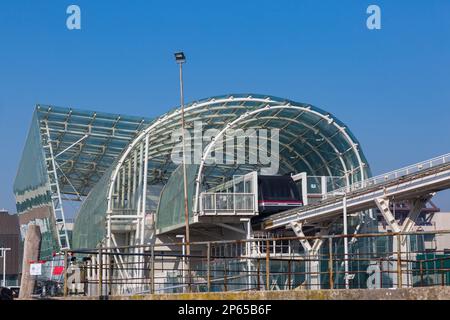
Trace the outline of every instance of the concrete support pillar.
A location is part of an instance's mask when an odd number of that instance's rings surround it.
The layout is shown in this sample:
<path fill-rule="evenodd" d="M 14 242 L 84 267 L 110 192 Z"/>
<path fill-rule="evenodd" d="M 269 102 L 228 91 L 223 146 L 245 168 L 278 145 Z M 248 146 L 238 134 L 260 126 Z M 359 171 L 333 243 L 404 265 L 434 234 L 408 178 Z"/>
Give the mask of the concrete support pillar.
<path fill-rule="evenodd" d="M 321 283 L 320 264 L 319 255 L 318 253 L 322 244 L 323 244 L 323 241 L 321 240 L 317 250 L 313 250 L 309 251 L 308 256 L 309 262 L 307 262 L 306 267 L 307 265 L 306 272 L 308 276 L 307 278 L 307 282 L 309 289 L 314 290 L 320 290 L 321 288 Z M 319 240 L 314 240 L 317 241 Z"/>
<path fill-rule="evenodd" d="M 416 224 L 416 221 L 422 210 L 433 195 L 428 195 L 424 197 L 414 199 L 410 201 L 411 209 L 407 217 L 401 226 L 398 223 L 390 209 L 390 204 L 389 199 L 385 198 L 376 199 L 375 202 L 381 213 L 393 232 L 398 233 L 407 233 L 412 232 Z M 412 262 L 408 262 L 408 260 L 413 260 L 414 256 L 411 252 L 410 237 L 406 235 L 392 236 L 392 246 L 394 254 L 392 255 L 399 261 L 400 259 L 400 264 L 397 268 L 401 275 L 401 280 L 399 275 L 394 283 L 394 286 L 400 287 L 412 287 Z"/>
<path fill-rule="evenodd" d="M 323 243 L 323 239 L 315 239 L 312 245 L 310 243 L 307 239 L 304 239 L 305 236 L 303 232 L 303 224 L 300 222 L 291 223 L 291 227 L 294 231 L 297 237 L 301 237 L 300 242 L 305 252 L 305 257 L 306 261 L 305 264 L 305 283 L 307 288 L 313 290 L 321 290 L 320 275 L 320 268 L 319 251 Z M 321 229 L 320 236 L 326 234 L 328 229 Z"/>
<path fill-rule="evenodd" d="M 30 261 L 38 261 L 39 257 L 39 253 L 41 240 L 41 234 L 39 226 L 35 225 L 29 225 L 26 234 L 24 245 L 24 249 L 22 267 L 22 274 L 20 291 L 19 298 L 22 299 L 29 299 L 33 293 L 34 288 L 36 283 L 35 276 L 30 276 Z"/>

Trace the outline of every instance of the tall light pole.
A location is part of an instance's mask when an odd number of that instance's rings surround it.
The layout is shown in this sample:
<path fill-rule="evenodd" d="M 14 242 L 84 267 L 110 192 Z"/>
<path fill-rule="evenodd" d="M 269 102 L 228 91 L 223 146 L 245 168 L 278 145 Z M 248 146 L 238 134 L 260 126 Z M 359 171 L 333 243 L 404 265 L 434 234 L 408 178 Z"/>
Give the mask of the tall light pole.
<path fill-rule="evenodd" d="M 183 167 L 184 197 L 185 229 L 186 255 L 186 264 L 188 275 L 188 291 L 191 292 L 190 258 L 190 241 L 189 222 L 188 199 L 187 183 L 186 164 L 186 158 L 185 135 L 185 128 L 184 105 L 184 96 L 183 77 L 183 73 L 182 66 L 186 61 L 185 57 L 184 52 L 178 52 L 174 54 L 176 61 L 179 66 L 180 93 L 181 115 L 182 139 L 182 145 L 183 159 L 182 163 Z"/>
<path fill-rule="evenodd" d="M 343 233 L 345 237 L 344 238 L 344 257 L 345 283 L 345 288 L 349 290 L 349 258 L 348 253 L 349 255 L 348 240 L 348 227 L 347 200 L 347 196 L 348 195 L 344 194 L 343 201 Z"/>
<path fill-rule="evenodd" d="M 348 289 L 350 288 L 350 284 L 349 263 L 349 252 L 348 229 L 348 225 L 347 194 L 344 192 L 336 192 L 335 195 L 338 196 L 343 196 L 342 200 L 343 214 L 343 225 L 344 247 L 344 278 L 345 288 Z"/>

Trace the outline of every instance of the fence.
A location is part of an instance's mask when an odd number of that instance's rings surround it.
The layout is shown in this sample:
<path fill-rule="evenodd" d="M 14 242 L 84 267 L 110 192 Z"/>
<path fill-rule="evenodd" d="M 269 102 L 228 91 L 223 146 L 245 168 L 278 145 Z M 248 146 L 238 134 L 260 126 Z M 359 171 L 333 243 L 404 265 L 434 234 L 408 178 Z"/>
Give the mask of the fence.
<path fill-rule="evenodd" d="M 345 192 L 354 191 L 385 184 L 394 181 L 399 178 L 409 176 L 407 175 L 417 174 L 449 165 L 450 161 L 450 154 L 446 154 L 441 156 L 399 169 L 391 172 L 367 179 L 361 182 L 354 183 L 348 187 L 342 187 L 338 189 L 333 190 L 327 193 L 324 197 L 326 199 Z"/>
<path fill-rule="evenodd" d="M 256 239 L 233 241 L 199 242 L 190 244 L 191 255 L 186 257 L 183 243 L 175 243 L 160 245 L 110 248 L 101 248 L 90 250 L 67 251 L 65 257 L 66 264 L 63 287 L 65 295 L 75 294 L 99 296 L 157 293 L 208 292 L 265 290 L 353 289 L 358 288 L 376 289 L 381 288 L 403 288 L 450 285 L 450 231 L 400 234 L 375 234 L 350 236 L 348 255 L 344 254 L 343 240 L 345 236 L 329 236 L 321 237 Z M 313 250 L 305 250 L 304 242 L 312 243 Z"/>

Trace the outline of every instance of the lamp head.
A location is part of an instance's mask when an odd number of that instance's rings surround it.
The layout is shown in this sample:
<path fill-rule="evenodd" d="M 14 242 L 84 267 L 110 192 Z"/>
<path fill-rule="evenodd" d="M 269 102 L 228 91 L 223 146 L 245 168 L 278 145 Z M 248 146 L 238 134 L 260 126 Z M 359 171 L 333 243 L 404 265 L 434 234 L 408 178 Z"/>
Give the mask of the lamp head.
<path fill-rule="evenodd" d="M 174 54 L 175 58 L 177 63 L 185 63 L 186 59 L 184 52 L 178 52 Z"/>

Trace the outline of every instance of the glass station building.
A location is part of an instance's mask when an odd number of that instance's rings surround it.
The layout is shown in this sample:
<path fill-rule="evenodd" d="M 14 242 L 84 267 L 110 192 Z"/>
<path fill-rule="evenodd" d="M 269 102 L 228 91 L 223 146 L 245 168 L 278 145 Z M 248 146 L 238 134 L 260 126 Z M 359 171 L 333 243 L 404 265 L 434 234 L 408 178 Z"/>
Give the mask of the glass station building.
<path fill-rule="evenodd" d="M 180 160 L 181 122 L 181 109 L 175 108 L 155 119 L 50 106 L 38 105 L 34 113 L 14 186 L 22 236 L 24 237 L 29 224 L 39 224 L 42 234 L 41 259 L 51 259 L 52 255 L 65 249 L 95 248 L 102 244 L 109 247 L 155 243 L 174 242 L 184 227 L 183 169 Z M 311 105 L 271 96 L 251 94 L 231 94 L 194 101 L 185 106 L 185 128 L 186 167 L 189 221 L 192 241 L 208 241 L 243 238 L 242 234 L 234 231 L 250 221 L 251 229 L 246 237 L 266 232 L 262 226 L 257 192 L 259 175 L 266 174 L 271 166 L 270 175 L 296 177 L 304 205 L 320 201 L 323 195 L 330 191 L 369 178 L 372 174 L 359 142 L 346 125 L 330 113 Z M 321 229 L 321 222 L 313 222 L 304 226 L 307 234 L 314 235 Z M 334 232 L 341 232 L 341 222 L 335 222 Z M 362 220 L 351 221 L 352 232 Z M 75 220 L 73 230 L 68 227 L 71 218 Z M 292 231 L 280 229 L 281 233 L 293 235 Z M 78 208 L 72 209 L 74 202 Z"/>

